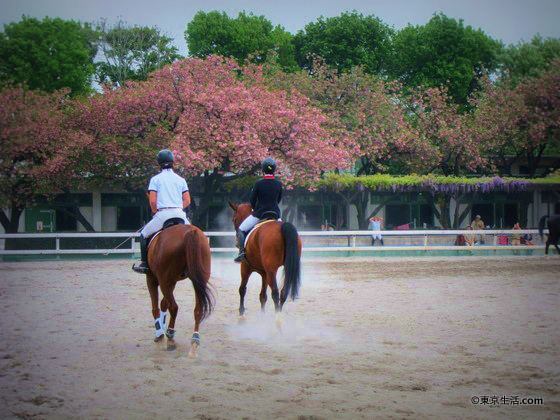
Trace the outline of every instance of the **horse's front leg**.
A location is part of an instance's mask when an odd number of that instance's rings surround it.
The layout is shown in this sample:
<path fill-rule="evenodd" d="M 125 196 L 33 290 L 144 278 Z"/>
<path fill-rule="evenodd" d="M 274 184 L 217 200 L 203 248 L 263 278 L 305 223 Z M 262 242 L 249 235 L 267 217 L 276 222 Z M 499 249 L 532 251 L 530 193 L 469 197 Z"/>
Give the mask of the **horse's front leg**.
<path fill-rule="evenodd" d="M 248 265 L 244 261 L 241 265 L 240 274 L 241 272 L 241 283 L 239 289 L 240 300 L 239 313 L 239 321 L 244 323 L 245 319 L 244 312 L 245 314 L 244 300 L 246 293 L 248 281 L 251 271 Z"/>
<path fill-rule="evenodd" d="M 155 334 L 155 342 L 159 341 L 163 338 L 164 330 L 161 324 L 160 315 L 160 311 L 158 307 L 158 282 L 156 278 L 152 272 L 148 272 L 146 276 L 147 284 L 150 296 L 152 308 L 152 313 L 154 318 Z"/>

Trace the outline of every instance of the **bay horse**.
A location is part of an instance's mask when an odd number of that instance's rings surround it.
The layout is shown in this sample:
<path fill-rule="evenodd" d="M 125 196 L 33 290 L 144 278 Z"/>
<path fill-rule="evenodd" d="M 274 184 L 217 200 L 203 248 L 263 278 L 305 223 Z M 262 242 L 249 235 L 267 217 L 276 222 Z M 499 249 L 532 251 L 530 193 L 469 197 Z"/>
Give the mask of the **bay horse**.
<path fill-rule="evenodd" d="M 209 243 L 203 232 L 197 227 L 187 224 L 177 224 L 165 229 L 152 239 L 148 249 L 148 262 L 147 285 L 150 295 L 153 315 L 156 329 L 156 342 L 162 340 L 164 330 L 168 340 L 168 351 L 176 348 L 174 339 L 175 333 L 175 323 L 178 311 L 178 306 L 173 293 L 177 282 L 186 278 L 190 279 L 194 288 L 195 298 L 194 318 L 195 322 L 193 335 L 191 341 L 191 346 L 188 356 L 194 359 L 198 355 L 197 350 L 200 343 L 200 335 L 199 330 L 201 321 L 211 313 L 214 305 L 214 299 L 208 283 L 211 269 L 211 257 Z M 161 311 L 158 307 L 158 285 L 162 292 Z M 167 309 L 170 314 L 169 324 L 167 330 Z"/>
<path fill-rule="evenodd" d="M 560 255 L 560 249 L 558 244 L 560 237 L 560 214 L 556 214 L 551 216 L 544 216 L 540 219 L 539 224 L 539 234 L 543 240 L 543 232 L 546 219 L 548 218 L 547 227 L 549 231 L 546 243 L 545 250 L 545 255 L 548 255 L 548 249 L 552 243 Z"/>
<path fill-rule="evenodd" d="M 241 283 L 239 289 L 240 298 L 239 317 L 243 320 L 245 310 L 244 301 L 248 280 L 252 272 L 256 272 L 261 275 L 262 285 L 260 295 L 261 311 L 264 312 L 267 299 L 267 287 L 271 288 L 271 295 L 274 303 L 277 316 L 276 321 L 279 328 L 281 324 L 280 314 L 283 306 L 289 296 L 294 301 L 299 294 L 302 244 L 301 240 L 294 225 L 288 222 L 281 222 L 273 220 L 265 223 L 257 227 L 249 236 L 245 248 L 246 256 L 241 265 Z M 250 203 L 243 203 L 236 205 L 228 203 L 234 212 L 232 219 L 236 231 L 246 217 L 252 213 L 252 209 Z M 284 283 L 281 291 L 279 294 L 276 278 L 277 269 L 284 265 Z"/>

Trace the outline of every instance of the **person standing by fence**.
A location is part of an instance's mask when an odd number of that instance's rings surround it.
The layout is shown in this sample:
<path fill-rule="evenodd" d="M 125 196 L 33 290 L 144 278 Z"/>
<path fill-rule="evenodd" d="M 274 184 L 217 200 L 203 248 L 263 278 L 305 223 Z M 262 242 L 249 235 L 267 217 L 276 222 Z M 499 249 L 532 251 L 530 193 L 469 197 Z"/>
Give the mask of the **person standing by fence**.
<path fill-rule="evenodd" d="M 378 216 L 374 216 L 369 219 L 370 225 L 370 229 L 377 232 L 381 231 L 384 219 Z M 376 240 L 379 240 L 382 246 L 384 245 L 383 236 L 379 233 L 375 233 L 373 234 L 372 235 L 372 241 L 371 245 L 374 246 Z"/>
<path fill-rule="evenodd" d="M 473 230 L 484 230 L 485 226 L 484 222 L 482 220 L 480 215 L 476 215 L 475 219 L 472 221 L 471 226 Z M 484 238 L 482 234 L 479 234 L 474 237 L 478 237 L 478 241 L 480 244 L 484 244 Z"/>

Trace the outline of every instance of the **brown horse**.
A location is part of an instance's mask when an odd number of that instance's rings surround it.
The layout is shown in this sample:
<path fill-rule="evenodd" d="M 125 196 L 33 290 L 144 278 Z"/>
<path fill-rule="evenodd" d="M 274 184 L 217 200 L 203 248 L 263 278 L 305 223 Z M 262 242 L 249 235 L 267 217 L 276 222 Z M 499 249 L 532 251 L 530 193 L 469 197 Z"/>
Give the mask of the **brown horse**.
<path fill-rule="evenodd" d="M 302 243 L 296 229 L 291 223 L 285 222 L 271 221 L 260 226 L 249 236 L 246 248 L 246 256 L 241 265 L 241 282 L 239 290 L 240 298 L 239 316 L 242 320 L 245 312 L 244 299 L 249 276 L 253 272 L 257 272 L 262 277 L 262 285 L 260 296 L 261 309 L 264 313 L 267 297 L 267 286 L 271 288 L 271 293 L 277 315 L 277 324 L 281 322 L 279 315 L 288 296 L 294 300 L 298 295 L 300 284 L 300 262 Z M 252 209 L 249 203 L 243 203 L 236 205 L 229 203 L 234 212 L 232 220 L 236 230 L 245 218 L 252 213 Z M 277 269 L 284 265 L 284 282 L 281 292 L 279 294 L 276 278 Z"/>
<path fill-rule="evenodd" d="M 178 307 L 173 294 L 177 281 L 190 277 L 195 293 L 195 303 L 194 314 L 195 324 L 189 353 L 189 357 L 197 357 L 197 349 L 200 343 L 200 336 L 199 329 L 201 321 L 211 313 L 214 304 L 214 300 L 208 285 L 210 275 L 211 261 L 209 243 L 203 232 L 193 225 L 180 224 L 165 229 L 153 239 L 148 248 L 148 263 L 150 270 L 147 275 L 147 284 L 151 299 L 152 311 L 155 320 L 156 332 L 156 341 L 162 340 L 164 330 L 168 340 L 168 350 L 174 350 L 175 323 L 178 311 Z M 161 314 L 158 306 L 158 284 L 164 297 L 161 301 Z M 167 309 L 170 313 L 169 325 L 166 331 Z"/>

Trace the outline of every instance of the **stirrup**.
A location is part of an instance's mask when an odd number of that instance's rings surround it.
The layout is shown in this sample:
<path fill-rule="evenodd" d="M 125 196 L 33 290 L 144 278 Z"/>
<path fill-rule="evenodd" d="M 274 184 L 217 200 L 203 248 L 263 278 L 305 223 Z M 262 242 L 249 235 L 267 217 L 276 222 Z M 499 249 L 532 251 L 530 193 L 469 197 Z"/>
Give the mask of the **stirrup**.
<path fill-rule="evenodd" d="M 133 264 L 132 269 L 134 271 L 143 274 L 147 274 L 149 270 L 149 267 L 143 262 L 142 261 L 139 265 Z"/>
<path fill-rule="evenodd" d="M 239 254 L 234 260 L 234 262 L 240 263 L 241 262 L 245 259 L 245 253 L 243 249 Z"/>

